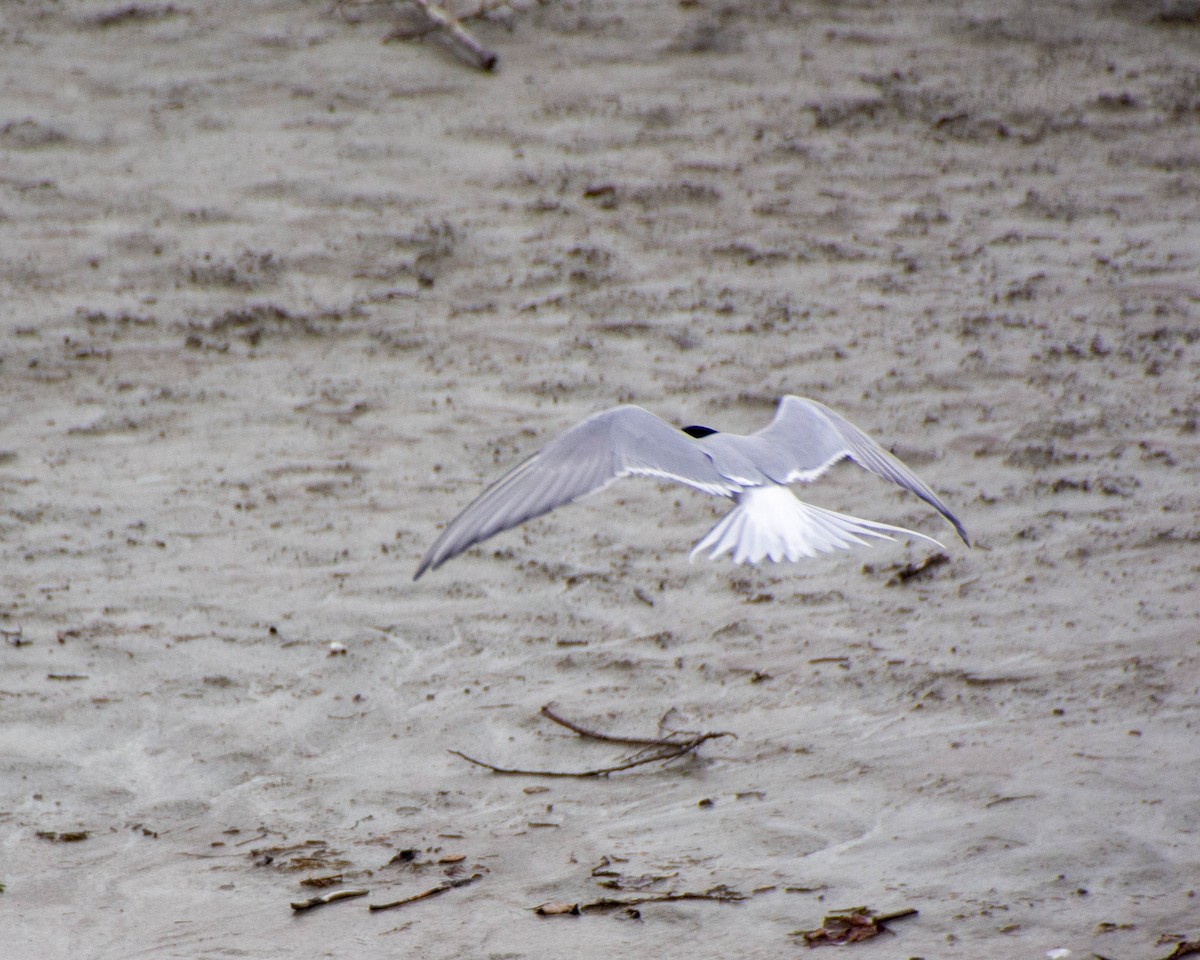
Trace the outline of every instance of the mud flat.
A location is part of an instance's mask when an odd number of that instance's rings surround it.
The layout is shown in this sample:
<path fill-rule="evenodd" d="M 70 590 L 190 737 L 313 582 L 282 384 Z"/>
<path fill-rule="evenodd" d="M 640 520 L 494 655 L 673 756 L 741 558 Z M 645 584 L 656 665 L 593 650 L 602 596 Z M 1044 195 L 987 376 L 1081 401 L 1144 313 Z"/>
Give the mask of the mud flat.
<path fill-rule="evenodd" d="M 799 934 L 841 907 L 920 911 L 852 949 L 856 957 L 1162 957 L 1200 932 L 1197 897 L 1200 664 L 1196 369 L 1200 369 L 1200 24 L 1185 4 L 555 2 L 471 28 L 501 59 L 493 75 L 465 68 L 432 43 L 383 43 L 396 15 L 387 4 L 31 2 L 7 5 L 0 28 L 0 546 L 0 883 L 6 957 L 64 957 L 773 957 L 807 950 Z M 747 432 L 766 422 L 783 392 L 819 397 L 889 444 L 955 507 L 979 543 L 969 552 L 925 505 L 845 466 L 808 492 L 817 504 L 946 536 L 948 562 L 921 567 L 937 551 L 898 543 L 800 565 L 752 569 L 686 560 L 720 507 L 692 491 L 632 481 L 510 533 L 411 584 L 412 570 L 439 528 L 491 478 L 591 411 L 633 401 L 677 422 Z M 588 730 L 647 738 L 667 730 L 729 733 L 680 758 L 594 778 L 495 775 L 450 753 L 455 749 L 499 766 L 563 772 L 615 765 L 639 748 L 582 738 L 539 713 L 545 703 Z M 639 903 L 540 917 L 534 907 L 608 899 Z M 371 892 L 299 913 L 288 904 L 350 888 Z M 474 878 L 399 909 L 366 909 Z"/>

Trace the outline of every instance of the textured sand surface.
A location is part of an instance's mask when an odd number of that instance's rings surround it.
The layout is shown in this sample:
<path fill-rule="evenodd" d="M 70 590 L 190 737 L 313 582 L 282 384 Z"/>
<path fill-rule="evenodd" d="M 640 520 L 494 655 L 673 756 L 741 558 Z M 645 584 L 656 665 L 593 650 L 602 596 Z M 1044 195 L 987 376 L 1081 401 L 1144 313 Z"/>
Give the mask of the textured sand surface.
<path fill-rule="evenodd" d="M 1200 539 L 1200 82 L 1200 13 L 1185 3 L 551 2 L 475 32 L 502 56 L 494 76 L 467 69 L 431 43 L 382 43 L 397 18 L 389 5 L 268 2 L 26 2 L 0 11 L 0 879 L 4 957 L 772 957 L 807 951 L 794 935 L 836 908 L 919 909 L 854 957 L 1165 957 L 1173 936 L 1200 938 Z M 765 424 L 782 393 L 818 397 L 881 439 L 947 499 L 978 542 L 968 551 L 926 505 L 846 465 L 804 493 L 816 504 L 940 536 L 949 560 L 899 583 L 897 572 L 938 552 L 899 542 L 819 561 L 754 569 L 686 560 L 724 505 L 691 490 L 632 480 L 487 543 L 413 584 L 414 567 L 439 528 L 489 480 L 592 411 L 634 401 L 675 422 L 746 432 Z M 451 756 L 452 748 L 504 765 L 566 770 L 613 764 L 625 748 L 583 741 L 537 715 L 545 703 L 608 732 L 731 731 L 689 759 L 592 780 L 499 777 Z M 742 902 L 683 901 L 576 917 L 536 918 L 538 903 L 715 890 L 744 894 Z M 371 895 L 294 916 L 287 904 L 322 892 L 299 881 L 332 874 Z M 365 908 L 478 873 L 476 883 L 390 913 Z"/>

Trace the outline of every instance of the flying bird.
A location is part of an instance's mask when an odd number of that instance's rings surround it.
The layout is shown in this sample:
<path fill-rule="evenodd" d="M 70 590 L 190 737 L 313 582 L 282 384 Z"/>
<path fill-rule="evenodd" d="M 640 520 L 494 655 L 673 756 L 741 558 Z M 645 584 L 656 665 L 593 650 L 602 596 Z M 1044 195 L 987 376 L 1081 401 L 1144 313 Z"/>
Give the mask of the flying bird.
<path fill-rule="evenodd" d="M 749 435 L 726 434 L 699 425 L 679 429 L 635 405 L 620 406 L 588 417 L 496 481 L 449 523 L 420 562 L 413 580 L 488 538 L 601 489 L 625 476 L 645 476 L 679 482 L 710 494 L 733 499 L 736 505 L 691 550 L 691 560 L 707 549 L 711 559 L 730 552 L 735 563 L 794 560 L 868 543 L 863 537 L 892 540 L 894 534 L 940 543 L 916 531 L 833 512 L 801 501 L 787 488 L 789 484 L 814 481 L 839 460 L 847 459 L 916 495 L 943 514 L 967 546 L 971 544 L 964 526 L 930 488 L 892 454 L 832 409 L 814 400 L 788 395 L 780 400 L 774 419 L 766 428 Z"/>

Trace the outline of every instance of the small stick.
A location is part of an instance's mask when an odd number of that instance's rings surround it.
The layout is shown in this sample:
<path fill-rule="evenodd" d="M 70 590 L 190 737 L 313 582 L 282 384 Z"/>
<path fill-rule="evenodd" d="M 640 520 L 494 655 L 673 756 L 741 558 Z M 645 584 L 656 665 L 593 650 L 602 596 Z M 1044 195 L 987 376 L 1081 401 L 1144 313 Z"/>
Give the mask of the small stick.
<path fill-rule="evenodd" d="M 579 904 L 579 911 L 584 912 L 609 910 L 654 903 L 661 903 L 696 900 L 703 900 L 730 903 L 739 902 L 746 899 L 746 895 L 733 891 L 727 892 L 687 892 L 675 894 L 667 894 L 628 898 L 605 898 L 589 903 Z"/>
<path fill-rule="evenodd" d="M 682 741 L 669 739 L 678 735 L 674 733 L 669 734 L 667 738 L 650 738 L 628 737 L 607 734 L 587 729 L 555 713 L 552 708 L 552 703 L 541 707 L 540 714 L 550 720 L 584 737 L 604 742 L 620 743 L 624 745 L 653 747 L 678 744 Z"/>
<path fill-rule="evenodd" d="M 555 713 L 551 703 L 541 707 L 540 714 L 550 720 L 586 738 L 632 746 L 659 747 L 671 747 L 683 745 L 691 741 L 674 739 L 686 735 L 678 732 L 673 732 L 658 738 L 645 738 L 613 735 L 587 729 Z M 717 732 L 703 735 L 708 738 L 731 736 L 737 738 L 732 732 Z"/>
<path fill-rule="evenodd" d="M 356 889 L 352 890 L 341 890 L 335 891 L 303 901 L 291 902 L 290 906 L 295 911 L 299 912 L 340 900 L 365 896 L 370 892 L 365 889 Z"/>
<path fill-rule="evenodd" d="M 498 62 L 498 55 L 486 48 L 467 31 L 458 20 L 430 0 L 409 0 L 427 19 L 431 24 L 440 29 L 462 55 L 476 66 L 485 71 L 492 71 Z"/>
<path fill-rule="evenodd" d="M 688 741 L 663 744 L 663 749 L 625 762 L 607 767 L 578 771 L 535 770 L 516 768 L 506 768 L 476 759 L 456 750 L 448 751 L 471 763 L 488 769 L 497 774 L 551 777 L 583 778 L 604 776 L 647 764 L 674 760 L 694 750 L 707 740 L 732 735 L 725 733 L 711 733 L 698 736 Z"/>
<path fill-rule="evenodd" d="M 568 778 L 583 778 L 603 776 L 662 759 L 659 754 L 615 766 L 579 771 L 542 770 L 501 767 L 472 757 L 456 750 L 450 750 L 449 752 L 471 763 L 485 768 L 496 774 L 505 775 Z"/>
<path fill-rule="evenodd" d="M 468 885 L 482 878 L 485 875 L 481 872 L 468 877 L 451 880 L 418 894 L 399 900 L 387 903 L 369 905 L 369 910 L 375 912 L 400 907 L 432 897 L 452 889 Z"/>

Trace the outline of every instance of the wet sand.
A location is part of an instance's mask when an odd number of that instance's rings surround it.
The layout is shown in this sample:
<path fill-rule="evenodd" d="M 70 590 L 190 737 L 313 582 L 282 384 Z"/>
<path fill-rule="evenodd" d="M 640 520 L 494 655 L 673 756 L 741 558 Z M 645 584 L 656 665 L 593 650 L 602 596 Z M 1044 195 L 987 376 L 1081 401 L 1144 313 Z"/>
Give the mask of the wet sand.
<path fill-rule="evenodd" d="M 494 76 L 468 70 L 431 43 L 381 43 L 395 22 L 389 5 L 20 3 L 3 11 L 0 124 L 1 643 L 0 902 L 8 958 L 64 957 L 780 957 L 834 908 L 919 909 L 855 957 L 1161 957 L 1200 932 L 1198 473 L 1200 315 L 1200 97 L 1195 76 L 1197 20 L 1186 4 L 549 3 L 474 30 L 502 59 Z M 686 559 L 724 506 L 688 489 L 631 480 L 487 543 L 413 584 L 410 575 L 439 528 L 492 478 L 592 411 L 634 401 L 673 421 L 747 433 L 766 423 L 784 392 L 822 399 L 888 444 L 947 499 L 978 542 L 968 551 L 926 506 L 846 464 L 804 493 L 816 504 L 942 537 L 949 561 L 898 579 L 938 551 L 902 542 L 806 563 L 752 569 Z M 629 748 L 585 741 L 538 715 L 552 701 L 564 716 L 611 734 L 728 730 L 689 758 L 594 779 L 495 776 L 448 753 L 456 749 L 503 766 L 572 771 L 616 763 Z M 554 917 L 534 916 L 537 904 L 672 894 L 740 895 Z M 326 891 L 300 881 L 332 875 L 370 895 L 294 915 L 288 904 Z M 479 873 L 474 883 L 391 912 L 366 909 Z"/>

